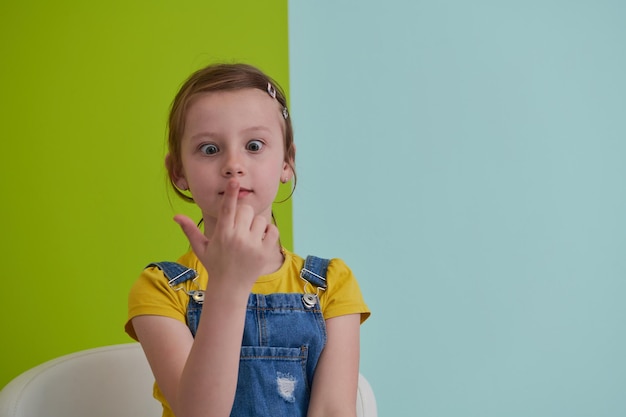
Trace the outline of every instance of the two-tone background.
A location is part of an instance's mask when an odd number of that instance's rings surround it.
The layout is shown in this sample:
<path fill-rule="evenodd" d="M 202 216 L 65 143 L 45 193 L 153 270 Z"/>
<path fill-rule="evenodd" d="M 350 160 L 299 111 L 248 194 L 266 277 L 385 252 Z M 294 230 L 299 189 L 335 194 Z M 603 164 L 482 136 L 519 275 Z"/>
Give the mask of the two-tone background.
<path fill-rule="evenodd" d="M 276 206 L 284 244 L 302 255 L 341 257 L 354 269 L 374 315 L 362 328 L 362 370 L 376 391 L 380 416 L 564 416 L 620 416 L 626 414 L 626 104 L 626 5 L 619 1 L 360 1 L 166 1 L 52 2 L 40 1 L 0 4 L 1 252 L 0 387 L 26 369 L 51 358 L 85 348 L 130 341 L 123 331 L 128 289 L 143 266 L 151 261 L 176 258 L 188 245 L 171 218 L 176 212 L 196 213 L 167 190 L 163 165 L 166 115 L 176 89 L 190 72 L 212 61 L 247 61 L 270 73 L 288 90 L 297 143 L 298 186 L 293 201 Z"/>

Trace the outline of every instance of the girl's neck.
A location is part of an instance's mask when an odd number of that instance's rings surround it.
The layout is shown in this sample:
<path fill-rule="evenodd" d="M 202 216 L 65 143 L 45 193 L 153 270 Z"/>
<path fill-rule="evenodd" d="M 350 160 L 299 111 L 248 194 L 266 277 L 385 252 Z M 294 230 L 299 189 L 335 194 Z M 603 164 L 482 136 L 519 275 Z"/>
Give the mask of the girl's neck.
<path fill-rule="evenodd" d="M 282 266 L 285 260 L 285 255 L 282 247 L 279 242 L 277 247 L 277 251 L 273 252 L 272 259 L 268 259 L 261 275 L 268 275 L 272 273 L 277 272 Z"/>

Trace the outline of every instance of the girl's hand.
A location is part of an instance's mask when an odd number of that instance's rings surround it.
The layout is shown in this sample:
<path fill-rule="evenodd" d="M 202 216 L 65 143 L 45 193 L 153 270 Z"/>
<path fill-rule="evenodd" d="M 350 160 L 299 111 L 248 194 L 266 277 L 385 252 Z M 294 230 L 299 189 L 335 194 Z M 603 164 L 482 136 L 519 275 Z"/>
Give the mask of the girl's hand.
<path fill-rule="evenodd" d="M 245 204 L 238 204 L 238 198 L 240 185 L 236 179 L 231 179 L 228 183 L 224 195 L 213 234 L 209 239 L 199 230 L 191 219 L 182 215 L 178 215 L 173 218 L 181 227 L 188 239 L 193 250 L 207 270 L 211 279 L 211 286 L 225 284 L 229 287 L 238 286 L 243 291 L 248 292 L 256 280 L 263 272 L 265 266 L 277 249 L 279 233 L 277 228 L 264 217 L 255 215 L 252 207 Z"/>

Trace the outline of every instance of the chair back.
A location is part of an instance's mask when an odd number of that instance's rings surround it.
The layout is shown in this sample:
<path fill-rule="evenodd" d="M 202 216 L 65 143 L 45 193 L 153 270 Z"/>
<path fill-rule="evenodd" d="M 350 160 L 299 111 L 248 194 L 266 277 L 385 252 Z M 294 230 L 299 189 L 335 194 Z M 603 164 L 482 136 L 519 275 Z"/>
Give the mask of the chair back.
<path fill-rule="evenodd" d="M 28 370 L 15 378 L 0 391 L 0 417 L 159 417 L 162 413 L 162 406 L 152 396 L 154 378 L 140 345 L 136 342 L 102 347 L 80 351 L 51 360 Z M 364 377 L 360 374 L 357 401 L 357 417 L 377 417 L 376 405 L 372 389 Z"/>

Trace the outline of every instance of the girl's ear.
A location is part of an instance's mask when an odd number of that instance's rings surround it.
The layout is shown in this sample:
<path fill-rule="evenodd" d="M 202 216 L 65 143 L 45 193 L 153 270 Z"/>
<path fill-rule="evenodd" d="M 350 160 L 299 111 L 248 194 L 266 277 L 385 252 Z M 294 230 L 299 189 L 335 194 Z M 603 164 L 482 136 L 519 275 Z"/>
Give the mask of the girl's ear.
<path fill-rule="evenodd" d="M 169 153 L 165 156 L 165 165 L 168 171 L 169 176 L 171 181 L 175 186 L 181 190 L 185 191 L 189 189 L 186 179 L 181 171 L 180 167 L 176 166 L 175 162 Z"/>
<path fill-rule="evenodd" d="M 288 151 L 285 157 L 285 161 L 283 163 L 283 171 L 281 177 L 281 182 L 285 183 L 289 181 L 294 175 L 294 169 L 293 169 L 295 161 L 294 162 L 295 156 L 295 150 L 296 152 L 295 144 L 292 144 L 291 152 Z"/>
<path fill-rule="evenodd" d="M 294 174 L 292 167 L 292 166 L 289 162 L 285 161 L 284 163 L 283 161 L 283 168 L 281 176 L 281 181 L 282 183 L 286 183 L 290 181 Z"/>

